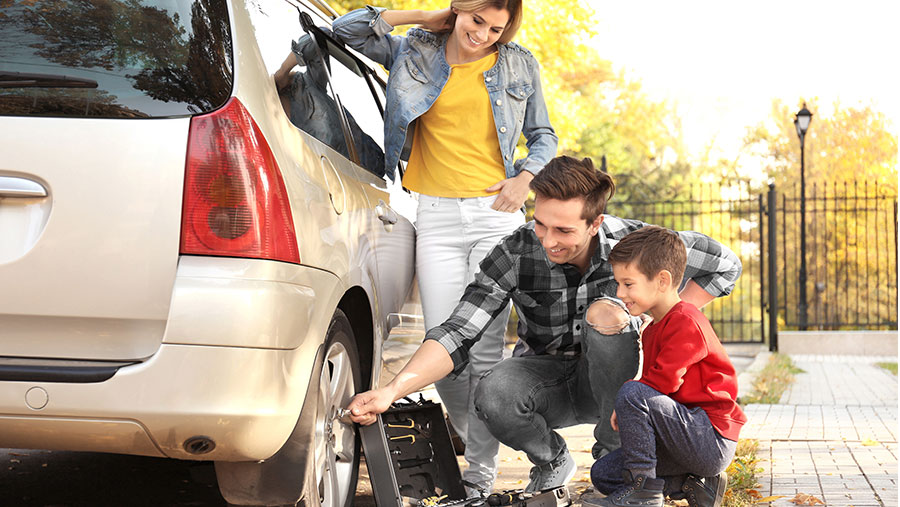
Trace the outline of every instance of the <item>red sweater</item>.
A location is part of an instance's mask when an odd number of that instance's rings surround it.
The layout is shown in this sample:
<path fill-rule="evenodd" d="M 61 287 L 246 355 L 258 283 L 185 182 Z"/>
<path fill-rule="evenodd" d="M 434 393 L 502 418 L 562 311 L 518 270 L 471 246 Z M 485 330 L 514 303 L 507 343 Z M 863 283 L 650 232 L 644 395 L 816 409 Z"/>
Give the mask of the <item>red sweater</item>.
<path fill-rule="evenodd" d="M 638 380 L 690 408 L 700 407 L 706 412 L 713 426 L 721 436 L 737 442 L 740 430 L 747 419 L 735 400 L 737 395 L 737 381 L 735 369 L 707 319 L 695 306 L 685 302 L 679 302 L 658 322 L 653 323 L 645 329 L 642 337 L 643 357 L 642 377 Z"/>

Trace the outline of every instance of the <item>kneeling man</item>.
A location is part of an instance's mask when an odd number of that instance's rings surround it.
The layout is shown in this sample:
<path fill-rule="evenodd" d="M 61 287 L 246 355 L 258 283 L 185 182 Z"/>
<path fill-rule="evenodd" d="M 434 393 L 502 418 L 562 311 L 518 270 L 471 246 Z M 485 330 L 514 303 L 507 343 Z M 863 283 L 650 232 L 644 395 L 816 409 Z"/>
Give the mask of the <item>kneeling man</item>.
<path fill-rule="evenodd" d="M 505 238 L 486 257 L 449 319 L 427 332 L 425 340 L 401 372 L 386 386 L 357 395 L 349 405 L 352 421 L 369 425 L 396 400 L 466 367 L 469 350 L 492 320 L 512 300 L 518 316 L 519 341 L 513 356 L 483 375 L 474 393 L 474 404 L 480 418 L 499 441 L 514 449 L 524 451 L 533 464 L 526 491 L 538 491 L 565 485 L 577 469 L 562 437 L 553 429 L 586 423 L 595 424 L 593 455 L 596 459 L 620 447 L 619 437 L 609 424 L 617 393 L 623 383 L 639 374 L 640 352 L 639 334 L 645 319 L 629 315 L 621 301 L 615 299 L 617 286 L 608 257 L 612 248 L 623 236 L 648 224 L 602 214 L 616 186 L 608 175 L 595 169 L 591 161 L 562 156 L 552 159 L 534 178 L 529 186 L 536 193 L 534 219 Z M 687 262 L 679 297 L 699 308 L 718 296 L 729 295 L 741 272 L 740 261 L 728 248 L 698 232 L 679 232 L 687 251 Z"/>

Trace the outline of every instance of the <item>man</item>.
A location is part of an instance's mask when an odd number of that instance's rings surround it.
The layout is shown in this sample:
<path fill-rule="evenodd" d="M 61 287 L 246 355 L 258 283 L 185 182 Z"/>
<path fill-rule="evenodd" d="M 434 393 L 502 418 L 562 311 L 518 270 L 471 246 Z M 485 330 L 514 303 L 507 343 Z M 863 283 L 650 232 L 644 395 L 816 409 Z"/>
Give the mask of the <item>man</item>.
<path fill-rule="evenodd" d="M 563 156 L 552 159 L 530 184 L 536 196 L 534 219 L 501 241 L 481 263 L 473 283 L 469 285 L 450 318 L 426 334 L 425 340 L 401 372 L 387 386 L 357 395 L 349 404 L 353 421 L 370 425 L 392 402 L 465 367 L 469 350 L 495 315 L 499 313 L 511 299 L 517 310 L 519 341 L 513 356 L 485 373 L 475 391 L 474 404 L 480 418 L 499 441 L 526 454 L 534 464 L 526 491 L 538 491 L 563 485 L 574 475 L 576 467 L 561 436 L 554 429 L 585 423 L 595 423 L 593 456 L 597 458 L 619 447 L 618 436 L 609 423 L 617 390 L 639 371 L 640 354 L 639 333 L 645 319 L 628 315 L 623 304 L 614 298 L 617 286 L 607 259 L 612 247 L 625 235 L 646 225 L 642 222 L 603 215 L 607 201 L 614 193 L 614 183 L 608 175 L 595 170 L 591 160 Z M 729 294 L 741 272 L 741 263 L 732 252 L 710 238 L 695 232 L 680 232 L 687 250 L 687 265 L 679 297 L 701 308 L 715 297 Z M 584 317 L 590 307 L 590 320 Z"/>

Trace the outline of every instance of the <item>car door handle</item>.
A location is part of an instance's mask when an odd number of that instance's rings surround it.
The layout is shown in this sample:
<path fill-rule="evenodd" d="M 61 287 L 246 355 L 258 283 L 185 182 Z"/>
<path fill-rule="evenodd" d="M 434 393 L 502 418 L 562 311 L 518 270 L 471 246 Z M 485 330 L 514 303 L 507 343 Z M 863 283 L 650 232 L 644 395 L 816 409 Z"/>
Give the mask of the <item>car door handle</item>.
<path fill-rule="evenodd" d="M 46 189 L 39 183 L 28 179 L 8 176 L 0 176 L 0 198 L 23 198 L 46 197 L 47 193 Z"/>
<path fill-rule="evenodd" d="M 396 224 L 398 220 L 397 214 L 383 201 L 379 201 L 379 204 L 375 207 L 378 218 L 384 223 L 387 224 Z"/>
<path fill-rule="evenodd" d="M 376 214 L 379 220 L 383 222 L 385 229 L 390 233 L 394 224 L 398 223 L 398 216 L 383 200 L 379 200 L 379 204 L 375 208 Z"/>

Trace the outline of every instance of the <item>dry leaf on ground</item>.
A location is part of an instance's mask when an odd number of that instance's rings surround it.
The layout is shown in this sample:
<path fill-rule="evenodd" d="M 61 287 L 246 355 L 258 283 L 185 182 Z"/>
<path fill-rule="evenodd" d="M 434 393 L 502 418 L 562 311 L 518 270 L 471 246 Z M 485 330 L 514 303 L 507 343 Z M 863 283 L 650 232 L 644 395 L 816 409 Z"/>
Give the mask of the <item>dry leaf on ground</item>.
<path fill-rule="evenodd" d="M 815 496 L 803 493 L 798 493 L 794 498 L 789 501 L 797 505 L 807 505 L 811 506 L 816 505 L 824 505 L 824 502 L 816 497 Z"/>
<path fill-rule="evenodd" d="M 875 446 L 880 445 L 880 441 L 879 443 L 878 441 L 871 439 L 868 438 L 861 441 L 861 445 L 866 446 Z"/>
<path fill-rule="evenodd" d="M 769 496 L 756 500 L 753 502 L 754 504 L 769 503 L 774 501 L 785 497 L 785 495 L 772 495 L 774 496 Z"/>

